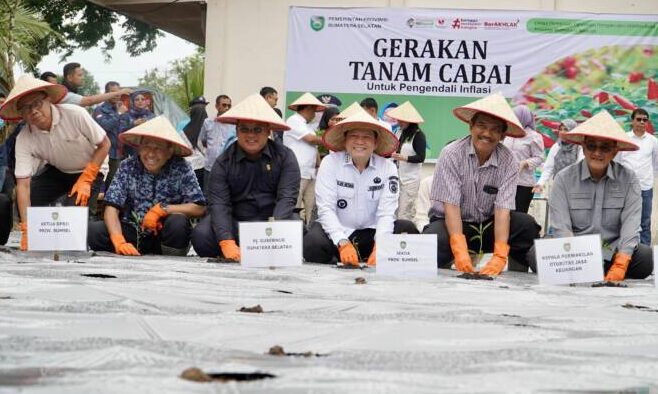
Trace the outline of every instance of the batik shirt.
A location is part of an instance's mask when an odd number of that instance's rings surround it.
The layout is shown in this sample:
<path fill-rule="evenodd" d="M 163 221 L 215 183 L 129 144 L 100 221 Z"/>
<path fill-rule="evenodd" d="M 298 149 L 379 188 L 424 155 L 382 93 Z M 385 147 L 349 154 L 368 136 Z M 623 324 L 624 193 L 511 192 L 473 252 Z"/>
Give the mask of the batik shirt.
<path fill-rule="evenodd" d="M 183 158 L 173 157 L 166 163 L 157 175 L 150 174 L 142 164 L 138 156 L 132 156 L 122 161 L 116 174 L 105 196 L 105 203 L 120 210 L 120 217 L 122 221 L 133 222 L 133 211 L 138 216 L 140 221 L 153 205 L 163 203 L 168 205 L 177 204 L 194 203 L 200 205 L 206 205 L 205 199 L 192 168 Z"/>

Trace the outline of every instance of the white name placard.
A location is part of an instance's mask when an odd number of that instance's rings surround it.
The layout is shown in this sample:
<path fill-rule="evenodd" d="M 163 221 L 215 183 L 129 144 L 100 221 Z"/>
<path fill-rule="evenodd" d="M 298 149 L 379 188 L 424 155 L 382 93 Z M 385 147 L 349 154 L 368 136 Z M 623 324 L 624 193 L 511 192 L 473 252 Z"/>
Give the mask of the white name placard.
<path fill-rule="evenodd" d="M 603 280 L 603 265 L 601 239 L 599 234 L 574 237 L 539 239 L 535 240 L 538 279 L 540 284 L 562 284 L 595 282 Z"/>
<path fill-rule="evenodd" d="M 272 267 L 301 266 L 303 261 L 302 248 L 303 225 L 301 220 L 293 221 L 253 222 L 239 222 L 241 265 L 247 267 Z"/>
<path fill-rule="evenodd" d="M 377 256 L 376 273 L 379 275 L 402 277 L 421 277 L 428 278 L 437 276 L 437 237 L 433 235 L 397 234 L 377 236 Z"/>
<path fill-rule="evenodd" d="M 28 244 L 28 250 L 33 251 L 87 251 L 88 207 L 27 207 L 27 214 Z"/>

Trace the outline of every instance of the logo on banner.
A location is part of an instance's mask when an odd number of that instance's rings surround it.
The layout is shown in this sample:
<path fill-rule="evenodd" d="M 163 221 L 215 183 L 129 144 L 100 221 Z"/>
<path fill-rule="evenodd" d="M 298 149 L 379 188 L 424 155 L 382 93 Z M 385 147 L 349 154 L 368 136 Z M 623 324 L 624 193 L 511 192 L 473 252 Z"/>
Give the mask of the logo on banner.
<path fill-rule="evenodd" d="M 484 21 L 483 24 L 484 29 L 489 30 L 512 30 L 517 28 L 520 22 L 519 18 L 514 20 L 502 20 Z"/>
<path fill-rule="evenodd" d="M 310 19 L 310 27 L 315 31 L 319 31 L 323 29 L 325 25 L 325 18 L 322 16 L 312 16 Z"/>
<path fill-rule="evenodd" d="M 446 24 L 446 20 L 443 18 L 437 18 L 434 22 L 435 27 L 438 28 L 443 28 L 447 27 Z"/>
<path fill-rule="evenodd" d="M 452 22 L 452 28 L 455 29 L 467 29 L 474 30 L 472 29 L 477 29 L 483 24 L 478 20 L 480 19 L 470 18 L 455 18 Z"/>
<path fill-rule="evenodd" d="M 409 18 L 406 22 L 407 26 L 410 28 L 430 28 L 434 26 L 434 21 L 433 19 L 425 18 Z"/>

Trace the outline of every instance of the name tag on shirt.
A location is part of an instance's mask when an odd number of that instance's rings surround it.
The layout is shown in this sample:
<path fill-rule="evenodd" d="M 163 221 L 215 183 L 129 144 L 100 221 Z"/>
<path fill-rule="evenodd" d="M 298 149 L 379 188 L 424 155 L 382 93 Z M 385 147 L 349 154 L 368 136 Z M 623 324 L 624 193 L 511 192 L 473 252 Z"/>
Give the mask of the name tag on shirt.
<path fill-rule="evenodd" d="M 27 214 L 28 242 L 28 250 L 33 251 L 87 251 L 88 207 L 27 207 Z"/>
<path fill-rule="evenodd" d="M 558 285 L 563 284 L 597 282 L 603 280 L 603 262 L 600 234 L 573 237 L 542 239 L 535 240 L 538 279 L 540 284 Z"/>
<path fill-rule="evenodd" d="M 437 277 L 437 237 L 433 235 L 399 234 L 387 234 L 385 235 L 377 236 L 377 255 L 376 274 L 381 275 L 398 277 L 433 278 Z"/>
<path fill-rule="evenodd" d="M 303 225 L 301 219 L 292 221 L 254 222 L 240 222 L 239 226 L 241 261 L 241 265 L 245 267 L 276 267 L 301 266 L 303 261 L 302 248 Z"/>

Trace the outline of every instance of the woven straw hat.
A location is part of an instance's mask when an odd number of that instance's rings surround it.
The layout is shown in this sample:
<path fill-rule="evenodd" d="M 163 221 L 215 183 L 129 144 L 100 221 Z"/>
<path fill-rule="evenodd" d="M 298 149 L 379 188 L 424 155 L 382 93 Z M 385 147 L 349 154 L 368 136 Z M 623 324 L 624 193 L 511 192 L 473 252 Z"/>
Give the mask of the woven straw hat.
<path fill-rule="evenodd" d="M 279 116 L 263 97 L 258 94 L 254 94 L 249 96 L 218 117 L 217 120 L 222 123 L 236 124 L 240 121 L 251 122 L 259 122 L 268 124 L 271 129 L 277 131 L 285 131 L 291 129 Z"/>
<path fill-rule="evenodd" d="M 524 137 L 526 133 L 520 123 L 506 99 L 499 93 L 495 93 L 477 100 L 471 103 L 453 109 L 453 114 L 459 119 L 469 124 L 472 117 L 478 112 L 482 112 L 500 119 L 507 123 L 507 129 L 504 135 L 517 138 Z"/>
<path fill-rule="evenodd" d="M 66 95 L 68 91 L 63 85 L 49 83 L 35 78 L 30 75 L 25 74 L 18 79 L 14 87 L 10 92 L 5 102 L 0 109 L 0 117 L 6 120 L 19 120 L 23 118 L 17 109 L 17 102 L 23 97 L 31 93 L 38 91 L 42 91 L 46 93 L 50 99 L 51 103 L 55 104 L 62 100 Z"/>
<path fill-rule="evenodd" d="M 358 102 L 353 102 L 353 103 L 340 113 L 339 116 L 342 119 L 350 118 L 349 117 L 358 113 L 365 113 L 367 114 L 363 108 L 362 108 Z"/>
<path fill-rule="evenodd" d="M 385 115 L 396 120 L 411 123 L 419 124 L 424 122 L 424 120 L 417 110 L 411 103 L 409 100 L 397 107 L 390 109 Z"/>
<path fill-rule="evenodd" d="M 304 105 L 314 106 L 316 107 L 315 111 L 318 112 L 323 111 L 327 106 L 321 102 L 314 96 L 310 93 L 305 93 L 287 107 L 291 110 L 297 111 L 299 106 Z"/>
<path fill-rule="evenodd" d="M 184 141 L 167 118 L 163 114 L 137 126 L 123 133 L 119 134 L 119 138 L 122 143 L 138 148 L 142 143 L 142 137 L 148 137 L 171 143 L 174 147 L 174 155 L 179 156 L 191 156 L 192 150 Z"/>
<path fill-rule="evenodd" d="M 365 111 L 361 111 L 341 121 L 326 131 L 323 136 L 323 142 L 326 147 L 333 151 L 341 151 L 345 150 L 345 134 L 349 131 L 357 129 L 365 129 L 374 131 L 377 134 L 376 145 L 374 152 L 381 156 L 388 156 L 397 150 L 398 141 L 394 134 L 380 124 L 367 113 Z"/>
<path fill-rule="evenodd" d="M 565 134 L 561 137 L 565 140 L 576 144 L 583 145 L 585 137 L 593 137 L 615 141 L 619 151 L 635 151 L 640 147 L 630 140 L 620 125 L 605 109 L 601 111 L 569 132 Z"/>

